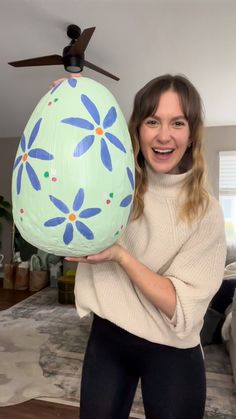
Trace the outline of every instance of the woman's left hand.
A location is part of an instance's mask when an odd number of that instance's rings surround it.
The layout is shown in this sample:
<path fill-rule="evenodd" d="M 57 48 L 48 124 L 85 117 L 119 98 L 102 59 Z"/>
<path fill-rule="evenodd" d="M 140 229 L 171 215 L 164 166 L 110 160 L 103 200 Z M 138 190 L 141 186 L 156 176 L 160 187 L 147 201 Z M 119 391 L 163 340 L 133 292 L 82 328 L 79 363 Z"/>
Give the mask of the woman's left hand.
<path fill-rule="evenodd" d="M 87 263 L 94 264 L 101 263 L 109 261 L 113 261 L 119 263 L 121 263 L 125 250 L 120 245 L 116 244 L 115 244 L 110 247 L 99 253 L 92 255 L 80 257 L 65 257 L 65 260 L 70 261 L 83 263 Z"/>

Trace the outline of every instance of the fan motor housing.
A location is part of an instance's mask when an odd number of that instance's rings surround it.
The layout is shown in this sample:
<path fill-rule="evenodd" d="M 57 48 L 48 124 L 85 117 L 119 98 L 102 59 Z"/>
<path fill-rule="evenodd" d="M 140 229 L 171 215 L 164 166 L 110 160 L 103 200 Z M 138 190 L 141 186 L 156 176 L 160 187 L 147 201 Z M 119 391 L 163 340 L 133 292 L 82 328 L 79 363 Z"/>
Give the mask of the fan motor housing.
<path fill-rule="evenodd" d="M 72 24 L 67 27 L 67 36 L 73 40 L 75 40 L 79 37 L 81 33 L 81 30 L 77 25 L 73 24 Z"/>
<path fill-rule="evenodd" d="M 71 73 L 78 73 L 82 71 L 84 66 L 84 55 L 79 56 L 75 56 L 71 55 L 68 54 L 68 55 L 63 56 L 63 63 L 66 71 L 70 72 Z"/>

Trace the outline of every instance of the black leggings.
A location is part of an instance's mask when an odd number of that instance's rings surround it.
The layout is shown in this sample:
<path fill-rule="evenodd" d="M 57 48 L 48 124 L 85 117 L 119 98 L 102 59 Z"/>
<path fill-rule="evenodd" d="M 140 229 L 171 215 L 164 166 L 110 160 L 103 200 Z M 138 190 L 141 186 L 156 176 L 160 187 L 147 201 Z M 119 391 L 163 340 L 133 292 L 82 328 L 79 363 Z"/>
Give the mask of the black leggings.
<path fill-rule="evenodd" d="M 82 375 L 81 392 L 80 419 L 128 419 L 139 378 L 141 379 L 141 386 L 146 419 L 203 419 L 206 393 L 205 371 L 202 353 L 200 346 L 188 349 L 178 349 L 164 345 L 153 343 L 129 333 L 110 322 L 100 318 L 95 315 L 86 351 Z"/>

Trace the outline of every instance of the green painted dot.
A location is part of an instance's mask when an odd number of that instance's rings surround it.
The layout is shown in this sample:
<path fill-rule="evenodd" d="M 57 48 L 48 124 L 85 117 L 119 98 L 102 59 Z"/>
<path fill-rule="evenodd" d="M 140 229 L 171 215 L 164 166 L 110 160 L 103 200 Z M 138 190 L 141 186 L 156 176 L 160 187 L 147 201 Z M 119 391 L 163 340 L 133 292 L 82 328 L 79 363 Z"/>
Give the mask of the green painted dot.
<path fill-rule="evenodd" d="M 109 197 L 113 198 L 114 194 L 111 192 L 110 194 L 109 192 Z"/>
<path fill-rule="evenodd" d="M 23 221 L 23 219 L 24 218 L 20 217 L 20 221 Z"/>
<path fill-rule="evenodd" d="M 48 178 L 49 176 L 49 172 L 45 172 L 44 175 L 45 178 Z"/>
<path fill-rule="evenodd" d="M 115 236 L 119 234 L 119 232 L 118 230 L 115 234 Z"/>
<path fill-rule="evenodd" d="M 56 102 L 60 99 L 56 98 L 55 97 L 54 102 Z"/>

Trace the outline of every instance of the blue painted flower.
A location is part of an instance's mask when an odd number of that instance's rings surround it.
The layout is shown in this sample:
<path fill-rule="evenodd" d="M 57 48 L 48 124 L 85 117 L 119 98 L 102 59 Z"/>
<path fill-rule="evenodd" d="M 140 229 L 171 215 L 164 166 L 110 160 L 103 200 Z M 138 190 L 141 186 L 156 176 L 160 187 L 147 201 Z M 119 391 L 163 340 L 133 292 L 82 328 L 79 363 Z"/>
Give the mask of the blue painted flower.
<path fill-rule="evenodd" d="M 133 194 L 133 193 L 128 195 L 123 199 L 122 200 L 120 204 L 121 207 L 127 207 L 132 202 Z M 134 191 L 134 179 L 132 171 L 127 167 L 126 169 L 128 177 L 132 190 Z"/>
<path fill-rule="evenodd" d="M 19 166 L 18 170 L 16 184 L 17 182 L 17 194 L 19 194 L 21 190 L 22 178 L 23 169 L 25 168 L 32 186 L 37 191 L 41 189 L 41 185 L 37 175 L 29 161 L 32 157 L 34 159 L 47 160 L 51 160 L 54 158 L 53 155 L 42 149 L 38 148 L 31 148 L 38 134 L 42 120 L 41 117 L 36 123 L 32 131 L 27 146 L 26 141 L 24 134 L 22 136 L 20 142 L 21 149 L 23 154 L 17 157 L 14 163 L 13 170 Z"/>
<path fill-rule="evenodd" d="M 81 100 L 83 104 L 92 118 L 94 122 L 92 123 L 88 120 L 77 117 L 72 117 L 64 119 L 60 122 L 91 131 L 93 132 L 89 135 L 85 136 L 77 145 L 74 151 L 74 156 L 79 157 L 86 153 L 94 143 L 95 137 L 99 137 L 101 139 L 100 146 L 100 152 L 101 160 L 104 166 L 110 171 L 112 171 L 112 163 L 110 154 L 109 149 L 107 145 L 106 140 L 122 152 L 126 154 L 126 149 L 120 140 L 106 129 L 110 128 L 114 124 L 117 118 L 116 110 L 114 106 L 109 109 L 102 123 L 99 112 L 95 104 L 90 100 L 88 96 L 81 94 Z"/>
<path fill-rule="evenodd" d="M 51 195 L 49 197 L 54 206 L 67 216 L 58 217 L 47 220 L 44 224 L 45 227 L 54 227 L 66 223 L 66 225 L 63 237 L 63 242 L 67 245 L 72 241 L 74 232 L 74 225 L 79 233 L 88 240 L 94 240 L 94 233 L 79 219 L 86 219 L 94 216 L 101 212 L 101 208 L 88 208 L 81 211 L 77 214 L 74 212 L 78 212 L 81 208 L 84 202 L 84 189 L 80 188 L 78 192 L 75 197 L 72 207 L 72 211 L 70 211 L 69 207 L 62 201 L 58 199 Z"/>
<path fill-rule="evenodd" d="M 70 79 L 66 79 L 66 81 L 69 85 L 70 87 L 75 88 L 77 84 L 77 78 L 68 78 Z M 53 94 L 61 85 L 65 80 L 61 80 L 57 85 L 53 87 L 50 93 L 51 94 Z"/>

